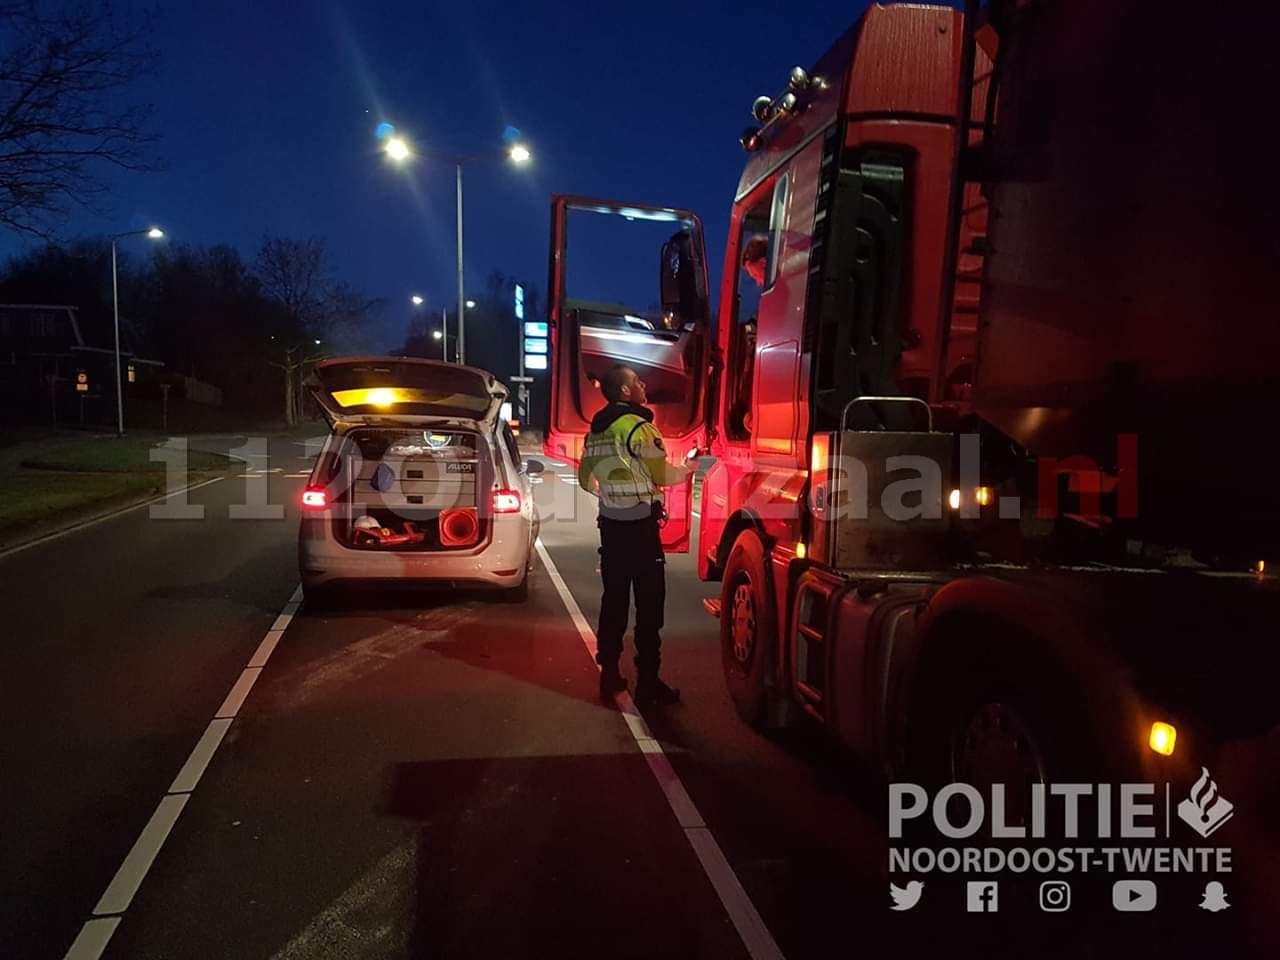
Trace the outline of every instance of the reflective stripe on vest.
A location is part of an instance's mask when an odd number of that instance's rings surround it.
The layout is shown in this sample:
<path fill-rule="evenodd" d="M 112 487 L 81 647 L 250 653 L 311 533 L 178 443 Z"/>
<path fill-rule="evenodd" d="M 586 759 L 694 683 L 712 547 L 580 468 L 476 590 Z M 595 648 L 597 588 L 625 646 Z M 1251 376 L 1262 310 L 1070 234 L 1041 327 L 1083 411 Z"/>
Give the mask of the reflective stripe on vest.
<path fill-rule="evenodd" d="M 628 445 L 631 435 L 644 421 L 634 416 L 622 416 L 602 432 L 587 435 L 583 458 L 600 461 L 593 465 L 592 476 L 596 479 L 602 504 L 611 508 L 621 509 L 654 502 L 659 499 L 656 486 L 642 460 L 632 455 Z"/>

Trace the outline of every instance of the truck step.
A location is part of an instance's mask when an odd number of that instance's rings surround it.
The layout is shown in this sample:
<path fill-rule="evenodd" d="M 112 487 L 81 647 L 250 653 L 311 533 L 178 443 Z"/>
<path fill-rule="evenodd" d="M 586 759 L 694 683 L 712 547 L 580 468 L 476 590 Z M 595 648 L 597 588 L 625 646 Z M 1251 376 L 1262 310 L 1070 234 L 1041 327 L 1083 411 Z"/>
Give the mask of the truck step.
<path fill-rule="evenodd" d="M 719 620 L 722 604 L 720 597 L 706 597 L 702 599 L 702 603 L 707 612 Z"/>

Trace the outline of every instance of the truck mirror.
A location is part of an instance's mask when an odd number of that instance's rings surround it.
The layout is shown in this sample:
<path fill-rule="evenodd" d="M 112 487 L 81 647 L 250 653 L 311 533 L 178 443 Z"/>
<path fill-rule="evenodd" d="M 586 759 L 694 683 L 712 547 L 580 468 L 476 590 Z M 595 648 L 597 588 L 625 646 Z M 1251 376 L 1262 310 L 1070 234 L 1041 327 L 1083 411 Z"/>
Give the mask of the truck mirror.
<path fill-rule="evenodd" d="M 700 265 L 697 261 L 693 237 L 689 230 L 684 229 L 671 236 L 661 248 L 660 284 L 663 325 L 670 330 L 678 330 L 691 323 L 700 323 L 706 320 L 706 308 L 699 280 Z"/>

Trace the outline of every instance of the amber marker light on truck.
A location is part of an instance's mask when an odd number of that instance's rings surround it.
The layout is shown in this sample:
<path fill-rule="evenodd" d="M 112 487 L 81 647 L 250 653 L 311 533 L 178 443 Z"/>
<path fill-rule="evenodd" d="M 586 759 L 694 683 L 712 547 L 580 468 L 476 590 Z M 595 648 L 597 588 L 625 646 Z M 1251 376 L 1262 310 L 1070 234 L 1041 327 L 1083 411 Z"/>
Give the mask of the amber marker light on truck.
<path fill-rule="evenodd" d="M 1169 756 L 1173 754 L 1175 748 L 1177 732 L 1173 725 L 1163 722 L 1154 722 L 1151 727 L 1149 738 L 1149 746 L 1155 752 L 1163 756 Z"/>
<path fill-rule="evenodd" d="M 978 505 L 984 507 L 988 506 L 992 503 L 994 495 L 992 488 L 984 486 L 980 486 L 974 490 L 975 501 Z"/>

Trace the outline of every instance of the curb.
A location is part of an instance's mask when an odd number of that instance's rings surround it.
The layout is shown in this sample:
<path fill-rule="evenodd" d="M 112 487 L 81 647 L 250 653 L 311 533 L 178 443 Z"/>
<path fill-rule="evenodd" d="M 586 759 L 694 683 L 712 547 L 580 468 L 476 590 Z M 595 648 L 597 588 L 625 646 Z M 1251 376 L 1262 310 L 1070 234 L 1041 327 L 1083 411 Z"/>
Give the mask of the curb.
<path fill-rule="evenodd" d="M 195 481 L 181 488 L 157 495 L 153 494 L 132 498 L 94 513 L 82 516 L 57 526 L 47 527 L 39 533 L 11 543 L 0 543 L 0 560 L 42 543 L 54 540 L 83 528 L 94 525 L 151 504 L 162 502 L 173 496 L 222 480 L 228 475 L 228 471 L 221 474 Z"/>

